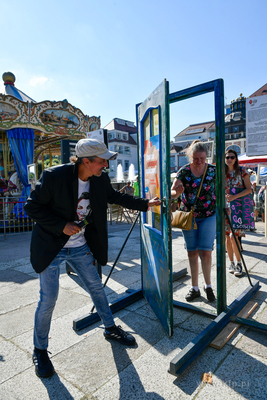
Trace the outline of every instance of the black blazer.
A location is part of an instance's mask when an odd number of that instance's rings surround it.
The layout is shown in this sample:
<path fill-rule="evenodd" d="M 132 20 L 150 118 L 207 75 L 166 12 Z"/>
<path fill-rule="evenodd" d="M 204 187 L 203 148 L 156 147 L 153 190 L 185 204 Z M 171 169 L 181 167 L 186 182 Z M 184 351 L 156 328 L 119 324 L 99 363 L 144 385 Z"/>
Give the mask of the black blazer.
<path fill-rule="evenodd" d="M 25 207 L 25 211 L 29 217 L 33 219 L 36 223 L 33 229 L 31 243 L 31 262 L 36 272 L 40 273 L 49 265 L 66 243 L 69 237 L 62 232 L 67 222 L 72 222 L 77 219 L 76 213 L 78 200 L 78 168 L 76 164 L 71 163 L 50 168 L 44 170 L 40 179 L 37 183 L 35 189 L 27 200 Z M 107 233 L 107 203 L 112 204 L 117 204 L 127 208 L 142 211 L 147 211 L 148 205 L 148 200 L 134 198 L 126 194 L 123 194 L 113 189 L 107 173 L 103 172 L 100 177 L 93 176 L 90 180 L 90 201 L 94 218 L 94 222 L 86 226 L 85 233 L 85 237 L 95 259 L 103 266 L 107 263 L 108 240 Z"/>

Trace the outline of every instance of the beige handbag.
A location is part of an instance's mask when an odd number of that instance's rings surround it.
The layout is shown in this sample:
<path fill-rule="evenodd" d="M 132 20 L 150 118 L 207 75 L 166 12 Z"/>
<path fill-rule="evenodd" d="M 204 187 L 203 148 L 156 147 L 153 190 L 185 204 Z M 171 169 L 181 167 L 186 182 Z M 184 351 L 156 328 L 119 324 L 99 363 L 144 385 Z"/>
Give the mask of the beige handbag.
<path fill-rule="evenodd" d="M 172 227 L 176 227 L 185 230 L 190 230 L 192 226 L 192 222 L 194 210 L 194 207 L 193 207 L 190 212 L 180 211 L 176 211 L 173 216 L 172 223 Z M 197 229 L 197 226 L 194 217 L 194 229 Z"/>
<path fill-rule="evenodd" d="M 201 191 L 203 183 L 206 173 L 208 165 L 207 163 L 202 179 L 201 184 L 193 206 L 189 212 L 183 211 L 177 211 L 173 214 L 172 223 L 172 227 L 176 227 L 185 230 L 190 230 L 192 227 L 192 221 L 194 218 L 194 222 L 193 229 L 197 229 L 197 225 L 195 221 L 194 211 L 196 203 Z"/>

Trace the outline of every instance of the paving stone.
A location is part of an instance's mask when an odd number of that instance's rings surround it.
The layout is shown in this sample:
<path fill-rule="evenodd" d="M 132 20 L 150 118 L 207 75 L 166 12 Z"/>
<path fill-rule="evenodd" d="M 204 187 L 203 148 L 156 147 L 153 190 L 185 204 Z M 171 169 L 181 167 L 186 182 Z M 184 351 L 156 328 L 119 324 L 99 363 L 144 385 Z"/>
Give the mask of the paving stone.
<path fill-rule="evenodd" d="M 2 383 L 9 379 L 10 379 L 31 366 L 32 364 L 32 360 L 30 355 L 26 353 L 10 342 L 5 340 L 0 342 L 0 353 L 1 357 L 0 362 L 0 383 Z"/>
<path fill-rule="evenodd" d="M 4 400 L 85 400 L 85 395 L 76 387 L 57 374 L 54 374 L 51 378 L 43 379 L 38 378 L 35 374 L 34 367 L 32 367 L 24 371 L 10 380 L 3 383 L 0 387 L 0 398 Z"/>
<path fill-rule="evenodd" d="M 54 312 L 50 330 L 49 349 L 52 353 L 51 358 L 58 373 L 51 378 L 42 380 L 36 377 L 32 363 L 31 356 L 33 345 L 33 318 L 39 295 L 39 287 L 38 276 L 31 267 L 27 249 L 18 251 L 13 261 L 7 258 L 0 265 L 0 350 L 0 378 L 4 380 L 0 385 L 0 398 L 4 400 L 54 400 L 69 399 L 86 400 L 147 399 L 151 400 L 194 399 L 266 399 L 266 367 L 267 353 L 266 333 L 242 325 L 221 351 L 208 347 L 178 377 L 168 374 L 169 362 L 178 354 L 211 322 L 209 318 L 181 308 L 174 308 L 174 336 L 169 339 L 145 299 L 134 303 L 114 315 L 115 323 L 121 325 L 137 337 L 137 345 L 132 348 L 113 342 L 106 341 L 103 336 L 103 325 L 100 321 L 75 333 L 72 327 L 73 320 L 90 313 L 93 304 L 89 294 L 85 291 L 76 275 L 67 276 L 64 262 L 61 266 L 59 298 Z M 133 229 L 131 241 L 126 245 L 116 266 L 106 289 L 108 300 L 112 302 L 125 296 L 125 290 L 129 287 L 137 290 L 141 289 L 140 226 Z M 267 240 L 258 230 L 256 234 L 248 232 L 243 242 L 244 250 L 244 257 L 252 279 L 260 280 L 261 288 L 253 298 L 260 304 L 250 317 L 266 324 L 267 310 Z M 190 270 L 181 232 L 173 230 L 173 272 L 186 267 L 188 274 L 173 283 L 173 298 L 184 303 L 184 297 L 191 284 Z M 130 224 L 115 224 L 108 227 L 111 234 L 109 264 L 102 268 L 104 281 L 130 228 Z M 226 264 L 227 305 L 231 304 L 249 285 L 247 277 L 238 278 L 228 273 Z M 204 283 L 202 272 L 200 268 L 199 285 L 203 295 L 195 304 L 210 310 L 216 310 L 216 303 L 208 303 L 202 288 Z M 216 294 L 217 288 L 216 251 L 212 252 L 212 284 Z M 212 373 L 213 385 L 201 383 L 201 376 L 203 372 Z M 8 240 L 5 254 L 9 256 Z M 18 234 L 15 239 L 17 246 Z"/>

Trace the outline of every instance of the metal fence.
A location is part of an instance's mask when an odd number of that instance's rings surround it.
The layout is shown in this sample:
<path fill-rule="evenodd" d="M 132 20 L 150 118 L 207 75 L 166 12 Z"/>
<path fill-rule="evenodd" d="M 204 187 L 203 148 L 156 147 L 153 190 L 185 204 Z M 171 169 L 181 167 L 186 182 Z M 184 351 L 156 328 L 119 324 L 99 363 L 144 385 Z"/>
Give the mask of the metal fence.
<path fill-rule="evenodd" d="M 6 234 L 24 232 L 31 231 L 33 227 L 33 222 L 27 215 L 24 210 L 24 206 L 26 202 L 26 197 L 24 198 L 16 196 L 10 196 L 6 197 L 0 197 L 0 235 L 4 235 L 4 238 L 6 238 Z M 110 224 L 115 223 L 125 222 L 131 224 L 134 220 L 137 212 L 130 210 L 125 209 L 117 205 L 108 205 L 107 211 L 108 217 L 108 221 Z"/>
<path fill-rule="evenodd" d="M 5 239 L 7 233 L 24 232 L 31 231 L 33 226 L 33 222 L 27 215 L 24 210 L 24 206 L 27 198 L 15 196 L 11 196 L 5 197 L 0 197 L 0 235 L 4 235 Z"/>

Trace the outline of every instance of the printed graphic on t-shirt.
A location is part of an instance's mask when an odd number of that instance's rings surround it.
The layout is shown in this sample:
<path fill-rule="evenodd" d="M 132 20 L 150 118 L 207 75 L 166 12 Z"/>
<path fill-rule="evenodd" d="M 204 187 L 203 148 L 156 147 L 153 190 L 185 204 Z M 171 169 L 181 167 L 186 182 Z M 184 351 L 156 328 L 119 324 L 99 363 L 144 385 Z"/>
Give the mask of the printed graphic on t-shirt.
<path fill-rule="evenodd" d="M 90 201 L 89 197 L 90 187 L 89 181 L 85 182 L 79 179 L 78 180 L 78 199 L 76 212 L 77 216 L 75 221 L 77 224 L 85 219 L 87 215 L 91 212 Z M 81 230 L 81 231 L 71 236 L 70 237 L 68 241 L 64 247 L 66 248 L 70 248 L 77 247 L 84 245 L 86 242 L 84 235 L 84 233 L 86 226 L 84 225 Z"/>
<path fill-rule="evenodd" d="M 77 209 L 77 215 L 79 219 L 79 222 L 85 219 L 86 217 L 89 213 L 91 209 L 89 199 L 89 194 L 88 192 L 84 192 L 79 196 L 78 200 Z"/>

